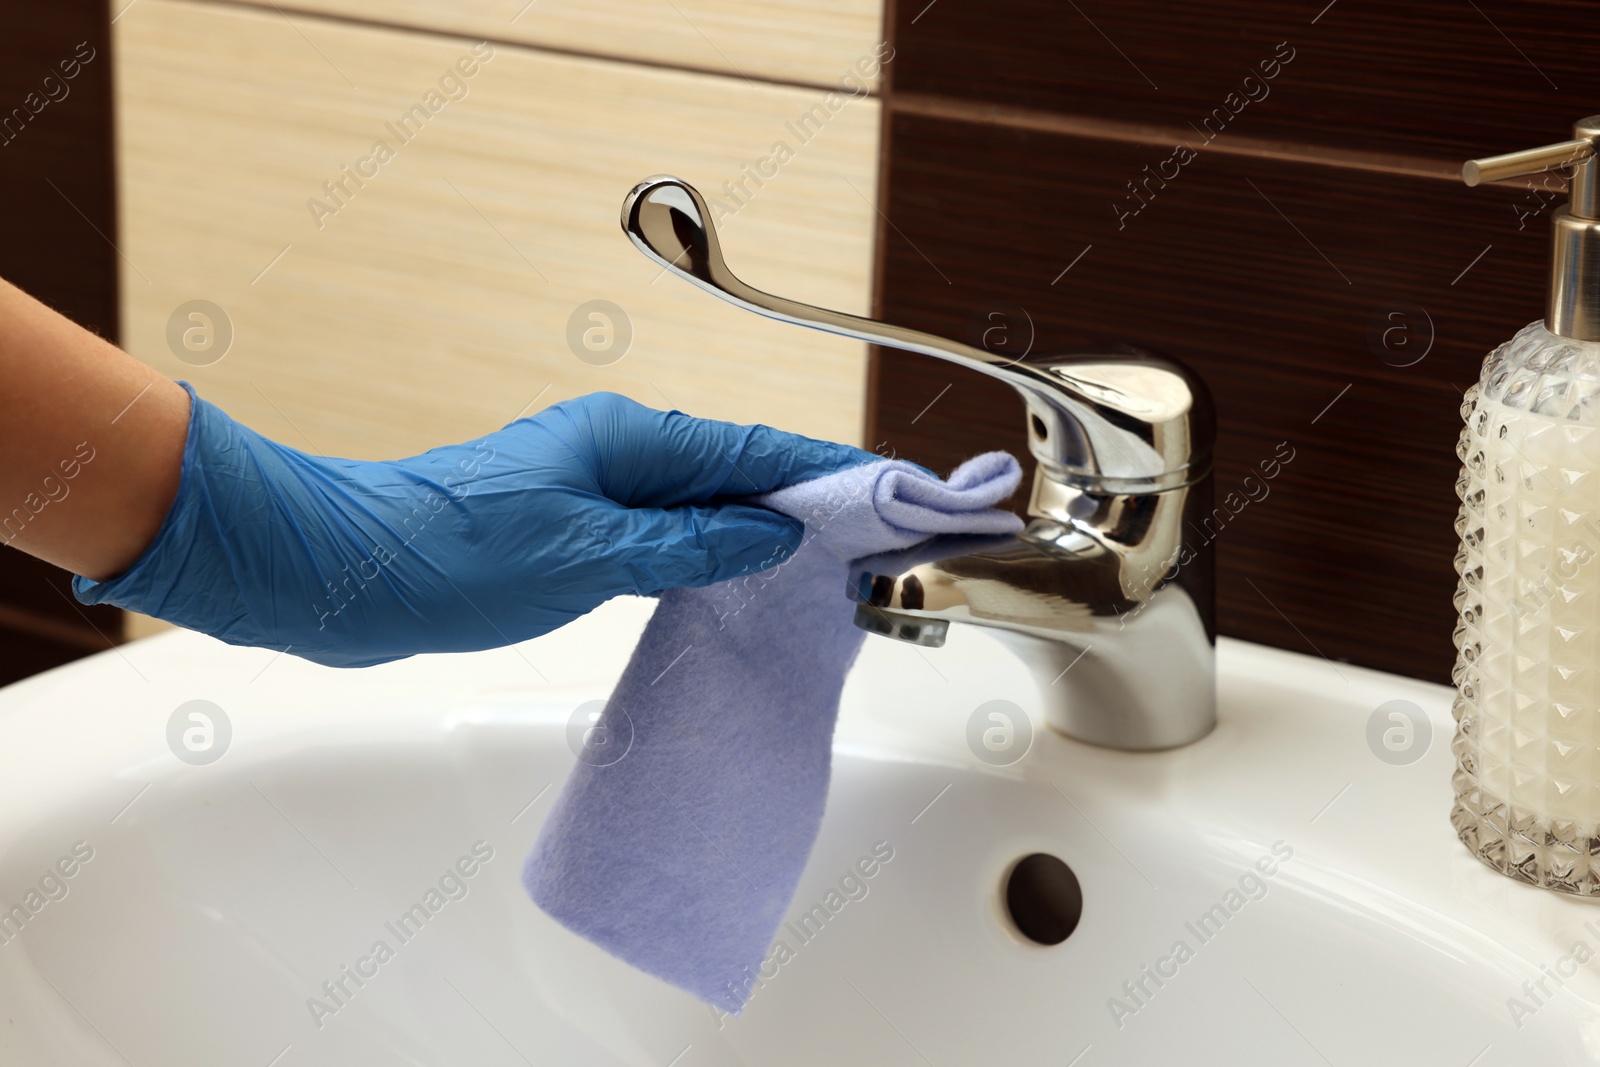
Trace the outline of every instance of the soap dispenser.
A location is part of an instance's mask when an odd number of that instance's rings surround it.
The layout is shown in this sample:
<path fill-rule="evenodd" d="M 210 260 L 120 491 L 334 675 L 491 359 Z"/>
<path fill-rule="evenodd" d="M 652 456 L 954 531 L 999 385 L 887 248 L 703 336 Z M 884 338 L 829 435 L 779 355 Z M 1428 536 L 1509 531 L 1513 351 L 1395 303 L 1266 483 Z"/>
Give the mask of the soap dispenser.
<path fill-rule="evenodd" d="M 1479 381 L 1462 398 L 1459 536 L 1454 718 L 1456 722 L 1453 827 L 1477 858 L 1515 879 L 1564 893 L 1600 897 L 1600 203 L 1595 154 L 1600 135 L 1600 115 L 1577 122 L 1571 141 L 1466 163 L 1462 174 L 1467 186 L 1560 168 L 1569 180 L 1569 204 L 1553 212 L 1547 315 L 1487 355 Z"/>

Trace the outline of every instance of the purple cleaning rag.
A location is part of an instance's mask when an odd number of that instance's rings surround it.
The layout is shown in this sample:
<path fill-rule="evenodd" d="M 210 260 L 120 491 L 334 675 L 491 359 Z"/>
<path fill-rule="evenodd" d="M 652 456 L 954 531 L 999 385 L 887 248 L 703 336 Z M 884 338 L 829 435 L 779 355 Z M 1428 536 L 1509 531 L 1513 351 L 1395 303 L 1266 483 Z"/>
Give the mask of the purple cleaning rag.
<path fill-rule="evenodd" d="M 580 758 L 525 864 L 523 878 L 530 897 L 552 917 L 621 959 L 732 1013 L 740 1010 L 792 897 L 818 831 L 828 788 L 832 739 L 844 678 L 863 641 L 846 590 L 850 560 L 916 545 L 936 534 L 1008 534 L 1021 528 L 1018 517 L 991 507 L 1011 494 L 1021 478 L 1015 458 L 995 451 L 963 463 L 945 483 L 903 461 L 880 461 L 766 494 L 755 502 L 806 522 L 806 538 L 794 556 L 771 571 L 708 587 L 666 591 L 608 702 Z"/>

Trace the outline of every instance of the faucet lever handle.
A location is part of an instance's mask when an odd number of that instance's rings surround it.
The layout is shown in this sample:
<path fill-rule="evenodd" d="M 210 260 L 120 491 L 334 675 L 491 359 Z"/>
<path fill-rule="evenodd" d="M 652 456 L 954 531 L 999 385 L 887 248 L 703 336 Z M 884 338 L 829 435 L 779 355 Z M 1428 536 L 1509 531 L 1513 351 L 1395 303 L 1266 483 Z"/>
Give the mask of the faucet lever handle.
<path fill-rule="evenodd" d="M 954 362 L 1006 382 L 1021 395 L 1029 415 L 1029 446 L 1042 476 L 1054 483 L 1112 493 L 1152 493 L 1191 484 L 1208 474 L 1215 426 L 1210 399 L 1198 377 L 1174 360 L 1124 346 L 1051 355 L 1029 354 L 1013 359 L 921 331 L 816 307 L 763 292 L 741 281 L 724 262 L 710 211 L 701 194 L 683 180 L 660 174 L 637 185 L 624 200 L 621 223 L 629 239 L 653 261 L 699 287 L 742 308 L 775 319 Z"/>

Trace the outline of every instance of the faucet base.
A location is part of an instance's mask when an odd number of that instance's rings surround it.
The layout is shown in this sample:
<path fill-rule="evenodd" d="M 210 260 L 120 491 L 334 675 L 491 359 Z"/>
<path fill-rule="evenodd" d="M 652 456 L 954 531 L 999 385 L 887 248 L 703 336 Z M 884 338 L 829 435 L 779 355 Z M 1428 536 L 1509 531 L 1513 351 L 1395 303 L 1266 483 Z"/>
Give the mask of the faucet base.
<path fill-rule="evenodd" d="M 1055 730 L 1074 740 L 1124 751 L 1155 751 L 1188 745 L 1208 735 L 1217 724 L 1214 648 L 1196 616 L 1191 626 L 1153 627 L 1144 635 L 1122 632 L 1115 640 L 1096 641 L 1094 633 L 1084 634 L 1082 642 L 1068 643 L 998 628 L 988 628 L 1029 666 L 1040 692 L 1046 721 Z"/>

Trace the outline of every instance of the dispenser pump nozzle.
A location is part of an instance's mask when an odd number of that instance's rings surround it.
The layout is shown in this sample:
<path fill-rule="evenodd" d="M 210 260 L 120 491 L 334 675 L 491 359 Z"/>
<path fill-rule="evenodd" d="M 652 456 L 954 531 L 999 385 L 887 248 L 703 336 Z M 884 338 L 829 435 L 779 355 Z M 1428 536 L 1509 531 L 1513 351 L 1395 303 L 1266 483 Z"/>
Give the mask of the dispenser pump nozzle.
<path fill-rule="evenodd" d="M 1554 334 L 1586 341 L 1600 341 L 1600 162 L 1595 158 L 1600 139 L 1600 114 L 1574 124 L 1573 140 L 1466 162 L 1462 169 L 1462 180 L 1469 186 L 1556 169 L 1564 170 L 1569 182 L 1569 204 L 1553 212 L 1549 289 L 1546 326 Z"/>

